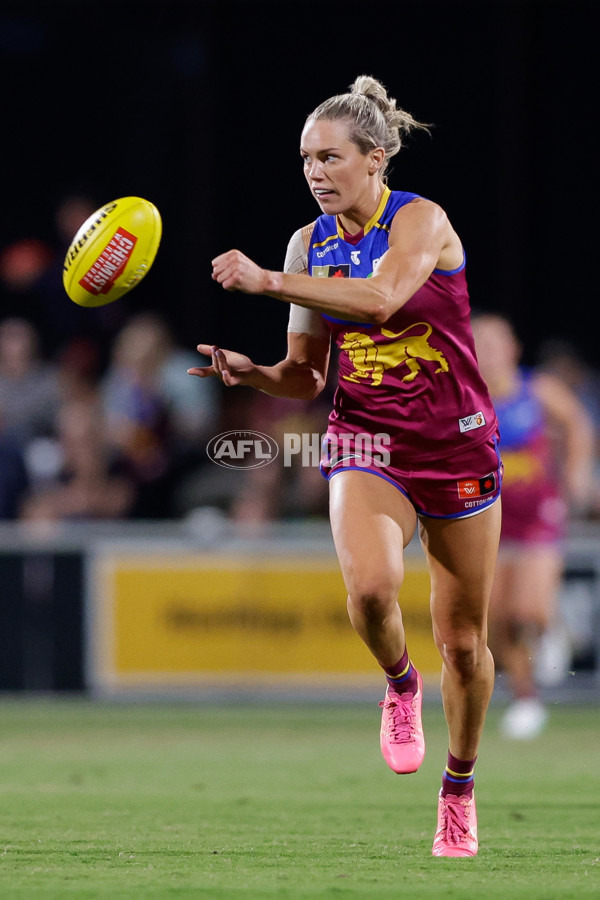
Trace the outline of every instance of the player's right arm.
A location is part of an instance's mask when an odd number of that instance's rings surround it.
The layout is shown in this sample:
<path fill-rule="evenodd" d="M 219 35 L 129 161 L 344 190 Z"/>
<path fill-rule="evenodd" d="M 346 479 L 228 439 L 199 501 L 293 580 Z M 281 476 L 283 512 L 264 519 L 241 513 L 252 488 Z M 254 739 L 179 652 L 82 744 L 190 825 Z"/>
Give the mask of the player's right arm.
<path fill-rule="evenodd" d="M 330 352 L 330 335 L 319 314 L 299 307 L 291 306 L 286 358 L 272 366 L 257 365 L 247 356 L 212 345 L 199 344 L 197 348 L 200 353 L 211 357 L 211 366 L 189 368 L 188 373 L 202 377 L 217 376 L 228 386 L 243 385 L 255 388 L 273 396 L 297 399 L 314 399 L 323 389 L 326 383 Z M 299 230 L 291 238 L 287 251 L 284 271 L 308 275 L 306 253 L 302 236 L 303 230 Z"/>

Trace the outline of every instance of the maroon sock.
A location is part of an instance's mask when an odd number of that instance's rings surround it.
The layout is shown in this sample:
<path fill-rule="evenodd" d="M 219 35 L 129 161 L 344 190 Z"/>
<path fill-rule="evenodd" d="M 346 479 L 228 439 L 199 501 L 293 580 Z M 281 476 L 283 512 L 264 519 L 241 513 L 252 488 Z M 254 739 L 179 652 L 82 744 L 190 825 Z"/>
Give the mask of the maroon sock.
<path fill-rule="evenodd" d="M 383 667 L 390 688 L 398 694 L 409 693 L 415 694 L 418 690 L 418 685 L 417 672 L 410 662 L 407 649 L 405 649 L 404 653 L 400 660 L 394 665 L 390 667 Z"/>
<path fill-rule="evenodd" d="M 474 768 L 477 757 L 470 760 L 461 760 L 455 757 L 448 750 L 448 761 L 442 777 L 442 795 L 445 796 L 449 793 L 456 795 L 471 795 L 473 791 L 474 781 Z"/>

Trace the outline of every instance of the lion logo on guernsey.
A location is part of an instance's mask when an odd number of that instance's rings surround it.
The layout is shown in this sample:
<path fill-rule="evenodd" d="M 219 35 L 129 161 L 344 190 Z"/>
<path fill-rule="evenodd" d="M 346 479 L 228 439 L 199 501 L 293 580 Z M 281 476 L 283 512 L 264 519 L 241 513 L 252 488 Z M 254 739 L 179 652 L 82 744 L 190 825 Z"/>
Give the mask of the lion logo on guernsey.
<path fill-rule="evenodd" d="M 435 374 L 449 372 L 449 365 L 444 355 L 430 344 L 428 339 L 432 333 L 432 326 L 425 322 L 416 322 L 397 334 L 382 327 L 381 335 L 394 341 L 377 344 L 369 335 L 359 332 L 346 332 L 339 350 L 346 351 L 354 369 L 353 373 L 342 376 L 347 381 L 358 383 L 362 380 L 374 386 L 381 385 L 385 370 L 401 365 L 406 365 L 409 371 L 401 380 L 407 383 L 412 382 L 421 371 L 423 361 L 437 363 Z M 408 334 L 416 328 L 426 328 L 423 334 Z"/>

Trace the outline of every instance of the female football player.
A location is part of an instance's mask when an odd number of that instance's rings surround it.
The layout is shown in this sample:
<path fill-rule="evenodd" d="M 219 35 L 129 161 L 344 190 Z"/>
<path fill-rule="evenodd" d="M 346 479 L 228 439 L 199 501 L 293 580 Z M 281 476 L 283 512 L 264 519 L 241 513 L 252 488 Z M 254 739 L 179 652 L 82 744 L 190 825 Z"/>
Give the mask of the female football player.
<path fill-rule="evenodd" d="M 422 680 L 409 658 L 398 597 L 403 579 L 403 551 L 418 526 L 430 573 L 433 633 L 442 658 L 442 694 L 449 735 L 449 752 L 438 803 L 438 825 L 432 850 L 435 856 L 474 856 L 478 847 L 472 775 L 494 679 L 493 659 L 487 646 L 487 612 L 499 537 L 501 465 L 498 454 L 495 412 L 477 365 L 470 324 L 463 246 L 443 209 L 417 194 L 388 189 L 385 174 L 390 158 L 399 152 L 405 135 L 424 126 L 401 109 L 376 79 L 361 75 L 346 94 L 334 96 L 315 109 L 304 124 L 300 145 L 305 178 L 322 214 L 291 237 L 284 272 L 267 271 L 235 249 L 213 259 L 213 278 L 227 290 L 266 295 L 290 304 L 287 357 L 273 366 L 261 366 L 241 354 L 203 343 L 197 349 L 212 356 L 210 366 L 189 370 L 200 377 L 218 376 L 225 385 L 248 385 L 278 397 L 315 398 L 325 384 L 332 338 L 340 350 L 338 385 L 323 451 L 322 470 L 330 483 L 330 518 L 335 544 L 347 590 L 350 621 L 387 676 L 380 740 L 384 757 L 395 773 L 415 772 L 425 755 L 421 718 Z"/>

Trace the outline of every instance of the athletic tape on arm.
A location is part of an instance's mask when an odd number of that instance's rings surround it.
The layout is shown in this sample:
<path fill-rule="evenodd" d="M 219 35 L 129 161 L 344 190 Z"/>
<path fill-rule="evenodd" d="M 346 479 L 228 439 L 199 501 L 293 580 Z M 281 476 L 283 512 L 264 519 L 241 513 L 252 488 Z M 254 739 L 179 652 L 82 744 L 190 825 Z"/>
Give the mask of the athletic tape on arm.
<path fill-rule="evenodd" d="M 292 236 L 288 245 L 284 266 L 284 272 L 308 275 L 308 248 L 314 224 L 310 225 L 296 231 Z M 287 332 L 308 334 L 319 337 L 328 335 L 328 329 L 319 313 L 290 303 L 290 312 Z"/>

